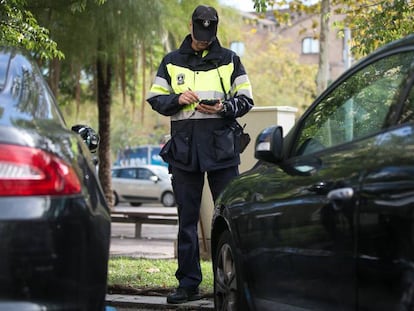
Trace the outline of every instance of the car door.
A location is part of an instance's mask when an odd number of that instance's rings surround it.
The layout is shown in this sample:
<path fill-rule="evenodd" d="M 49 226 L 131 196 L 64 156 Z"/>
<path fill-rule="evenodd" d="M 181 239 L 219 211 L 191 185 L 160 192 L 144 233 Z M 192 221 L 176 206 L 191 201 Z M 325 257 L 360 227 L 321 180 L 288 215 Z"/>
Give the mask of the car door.
<path fill-rule="evenodd" d="M 128 201 L 135 198 L 137 195 L 137 189 L 139 186 L 137 183 L 137 168 L 133 167 L 127 167 L 123 168 L 120 168 L 115 180 L 113 178 L 113 183 L 119 195 L 120 195 Z"/>
<path fill-rule="evenodd" d="M 262 185 L 255 186 L 249 208 L 255 216 L 244 222 L 241 216 L 239 223 L 248 226 L 250 230 L 240 230 L 243 249 L 249 250 L 245 257 L 250 280 L 253 285 L 251 289 L 257 297 L 256 306 L 258 310 L 266 310 L 267 303 L 271 300 L 308 309 L 325 310 L 356 310 L 360 301 L 357 252 L 360 234 L 359 219 L 361 202 L 362 180 L 368 171 L 378 169 L 384 160 L 373 153 L 378 140 L 390 126 L 406 83 L 412 58 L 412 52 L 397 52 L 366 60 L 333 85 L 305 114 L 286 140 L 287 159 L 280 165 L 264 163 L 255 168 L 254 173 L 264 181 Z M 379 310 L 366 305 L 367 310 Z"/>
<path fill-rule="evenodd" d="M 358 299 L 360 310 L 412 310 L 414 303 L 414 245 L 413 241 L 414 201 L 414 160 L 413 156 L 414 144 L 414 54 L 410 53 L 412 69 L 408 72 L 405 85 L 399 96 L 400 102 L 394 114 L 397 124 L 389 130 L 377 136 L 372 145 L 372 153 L 361 181 L 360 201 L 358 223 L 357 267 L 358 279 Z"/>
<path fill-rule="evenodd" d="M 155 178 L 158 178 L 154 172 L 148 168 L 140 167 L 138 170 L 137 179 L 139 183 L 139 188 L 137 189 L 141 198 L 145 198 L 147 200 L 153 200 L 153 201 L 157 200 L 160 196 L 160 190 Z"/>

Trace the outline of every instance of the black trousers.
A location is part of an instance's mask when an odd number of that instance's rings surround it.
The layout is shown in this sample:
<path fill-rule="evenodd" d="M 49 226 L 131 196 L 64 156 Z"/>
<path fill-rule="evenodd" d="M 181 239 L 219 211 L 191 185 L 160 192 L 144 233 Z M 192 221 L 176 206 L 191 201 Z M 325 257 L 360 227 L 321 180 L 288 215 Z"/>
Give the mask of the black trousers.
<path fill-rule="evenodd" d="M 205 172 L 188 172 L 171 166 L 172 180 L 172 184 L 178 208 L 178 214 L 179 222 L 177 251 L 178 259 L 178 268 L 175 275 L 180 287 L 196 289 L 202 281 L 202 276 L 200 264 L 200 258 L 198 232 L 198 224 L 200 213 L 200 209 Z M 207 172 L 207 178 L 213 199 L 215 202 L 221 192 L 230 181 L 239 174 L 238 166 Z M 210 207 L 214 208 L 213 201 Z"/>

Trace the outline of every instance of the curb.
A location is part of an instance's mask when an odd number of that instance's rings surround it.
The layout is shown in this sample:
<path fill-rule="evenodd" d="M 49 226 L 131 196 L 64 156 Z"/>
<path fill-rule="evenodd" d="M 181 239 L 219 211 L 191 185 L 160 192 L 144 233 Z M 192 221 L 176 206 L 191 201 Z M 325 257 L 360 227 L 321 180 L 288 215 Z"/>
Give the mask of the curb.
<path fill-rule="evenodd" d="M 208 298 L 204 298 L 199 300 L 176 305 L 172 304 L 168 304 L 166 301 L 166 297 L 160 296 L 151 296 L 131 295 L 127 295 L 107 294 L 106 297 L 106 304 L 113 307 L 117 307 L 117 311 L 137 310 L 137 307 L 142 308 L 148 308 L 152 310 L 196 310 L 209 311 L 214 310 L 214 304 L 213 299 Z"/>

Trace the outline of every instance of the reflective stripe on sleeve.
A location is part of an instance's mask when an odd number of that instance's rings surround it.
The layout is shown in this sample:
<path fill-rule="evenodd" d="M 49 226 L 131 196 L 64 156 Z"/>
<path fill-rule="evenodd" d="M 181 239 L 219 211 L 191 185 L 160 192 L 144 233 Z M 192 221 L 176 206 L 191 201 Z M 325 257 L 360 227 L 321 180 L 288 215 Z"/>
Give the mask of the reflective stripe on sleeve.
<path fill-rule="evenodd" d="M 252 89 L 250 82 L 247 75 L 242 75 L 238 77 L 237 77 L 234 82 L 233 85 L 233 90 L 234 94 L 236 93 L 239 95 L 244 95 L 248 97 L 249 98 L 253 98 Z"/>
<path fill-rule="evenodd" d="M 162 78 L 163 77 L 156 76 L 152 85 L 149 93 L 147 97 L 147 99 L 151 98 L 155 96 L 162 95 L 167 95 L 172 93 L 172 89 L 168 83 L 166 79 Z"/>

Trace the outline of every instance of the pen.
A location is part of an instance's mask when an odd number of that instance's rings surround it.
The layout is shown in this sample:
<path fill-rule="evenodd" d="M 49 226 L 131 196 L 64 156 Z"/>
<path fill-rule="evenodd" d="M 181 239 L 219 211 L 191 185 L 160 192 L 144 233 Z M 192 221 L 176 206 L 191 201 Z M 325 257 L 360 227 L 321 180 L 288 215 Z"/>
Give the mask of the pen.
<path fill-rule="evenodd" d="M 189 86 L 188 89 L 189 91 L 193 91 L 192 90 Z M 200 100 L 199 100 L 197 101 L 195 102 L 198 103 L 199 103 Z"/>

